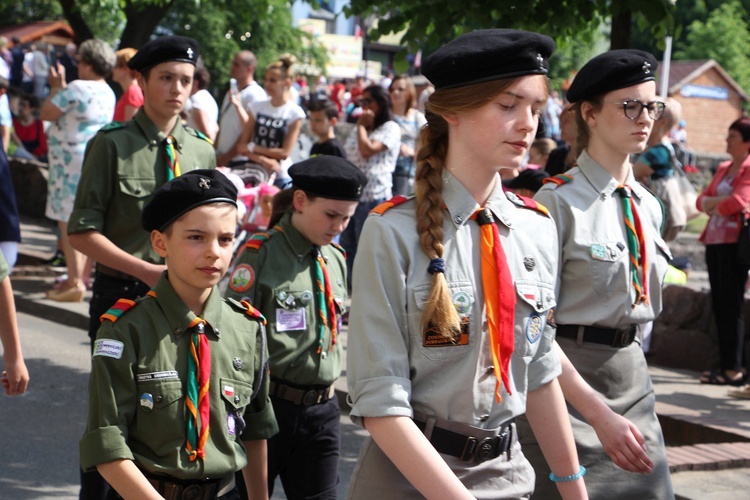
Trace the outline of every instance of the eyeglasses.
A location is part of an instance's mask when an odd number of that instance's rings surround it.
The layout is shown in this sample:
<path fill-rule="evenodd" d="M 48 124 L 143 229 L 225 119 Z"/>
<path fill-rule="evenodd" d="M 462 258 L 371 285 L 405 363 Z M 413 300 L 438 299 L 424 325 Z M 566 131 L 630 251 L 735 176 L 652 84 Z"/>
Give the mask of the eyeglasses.
<path fill-rule="evenodd" d="M 649 117 L 655 121 L 660 119 L 662 116 L 666 106 L 664 102 L 658 101 L 654 101 L 647 103 L 643 103 L 638 100 L 628 100 L 626 101 L 605 101 L 610 103 L 617 104 L 622 106 L 626 117 L 631 120 L 635 120 L 639 118 L 643 112 L 644 108 L 648 110 Z"/>
<path fill-rule="evenodd" d="M 373 100 L 369 98 L 364 98 L 360 100 L 361 105 L 367 106 L 374 102 L 373 101 Z"/>

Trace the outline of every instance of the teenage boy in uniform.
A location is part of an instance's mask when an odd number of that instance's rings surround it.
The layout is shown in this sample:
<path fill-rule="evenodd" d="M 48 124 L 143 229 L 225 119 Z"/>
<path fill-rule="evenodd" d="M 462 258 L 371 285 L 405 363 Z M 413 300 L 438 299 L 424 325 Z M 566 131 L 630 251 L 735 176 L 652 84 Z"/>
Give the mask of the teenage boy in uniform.
<path fill-rule="evenodd" d="M 180 124 L 179 114 L 190 95 L 199 48 L 196 41 L 186 37 L 161 37 L 146 43 L 128 63 L 129 68 L 138 72 L 138 81 L 144 93 L 144 104 L 131 121 L 113 123 L 105 127 L 89 142 L 68 230 L 72 246 L 98 262 L 89 309 L 89 335 L 92 345 L 98 329 L 100 316 L 120 298 L 133 300 L 145 294 L 158 280 L 165 267 L 162 259 L 151 247 L 148 233 L 140 226 L 140 215 L 158 187 L 182 173 L 200 168 L 215 168 L 215 158 L 211 143 L 201 134 Z M 106 486 L 97 473 L 82 475 L 81 499 L 102 499 L 106 492 Z"/>
<path fill-rule="evenodd" d="M 234 482 L 235 471 L 242 470 L 250 498 L 267 498 L 266 440 L 278 431 L 268 392 L 267 357 L 263 316 L 246 302 L 222 298 L 216 286 L 231 261 L 237 219 L 236 188 L 223 174 L 214 170 L 196 170 L 171 181 L 160 188 L 143 211 L 142 222 L 156 253 L 166 260 L 167 268 L 154 288 L 137 301 L 119 300 L 102 318 L 93 353 L 87 430 L 80 444 L 81 464 L 84 469 L 96 468 L 123 498 L 159 498 L 232 499 L 239 498 Z"/>

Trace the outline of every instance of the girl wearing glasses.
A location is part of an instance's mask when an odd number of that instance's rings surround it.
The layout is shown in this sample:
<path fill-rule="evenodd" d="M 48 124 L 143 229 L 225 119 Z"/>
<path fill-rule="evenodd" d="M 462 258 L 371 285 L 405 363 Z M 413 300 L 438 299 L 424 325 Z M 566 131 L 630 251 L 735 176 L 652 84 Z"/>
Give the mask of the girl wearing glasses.
<path fill-rule="evenodd" d="M 653 320 L 662 309 L 661 288 L 670 252 L 660 235 L 663 214 L 658 200 L 634 179 L 630 156 L 645 150 L 651 130 L 664 111 L 664 103 L 657 100 L 654 73 L 658 63 L 652 55 L 638 50 L 614 50 L 593 58 L 579 71 L 566 97 L 574 104 L 579 131 L 577 167 L 555 177 L 540 190 L 534 198 L 548 208 L 556 222 L 560 245 L 557 303 L 555 314 L 557 341 L 563 353 L 563 372 L 559 380 L 570 407 L 570 417 L 581 462 L 589 471 L 585 479 L 590 498 L 627 499 L 668 499 L 673 497 L 662 432 L 654 410 L 655 399 L 646 361 L 640 345 L 640 325 Z M 555 498 L 555 491 L 538 480 L 535 498 Z M 610 408 L 627 419 L 612 420 L 609 428 L 598 425 Z M 546 467 L 531 447 L 524 446 L 541 477 Z"/>

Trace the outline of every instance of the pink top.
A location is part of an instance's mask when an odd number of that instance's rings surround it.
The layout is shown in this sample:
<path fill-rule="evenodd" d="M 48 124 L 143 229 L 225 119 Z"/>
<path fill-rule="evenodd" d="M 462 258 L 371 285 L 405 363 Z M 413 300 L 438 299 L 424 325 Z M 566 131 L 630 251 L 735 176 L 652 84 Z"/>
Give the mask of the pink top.
<path fill-rule="evenodd" d="M 731 192 L 728 197 L 718 205 L 718 216 L 712 216 L 700 237 L 700 241 L 710 244 L 736 243 L 738 239 L 741 219 L 741 214 L 750 202 L 750 156 L 748 156 L 731 182 Z M 696 203 L 697 208 L 701 211 L 703 196 L 720 196 L 719 188 L 731 164 L 730 160 L 719 165 L 716 173 L 709 184 L 698 197 Z"/>
<path fill-rule="evenodd" d="M 142 106 L 144 101 L 143 92 L 139 85 L 134 84 L 124 93 L 116 103 L 113 121 L 125 121 L 125 107 L 129 105 L 139 109 Z"/>

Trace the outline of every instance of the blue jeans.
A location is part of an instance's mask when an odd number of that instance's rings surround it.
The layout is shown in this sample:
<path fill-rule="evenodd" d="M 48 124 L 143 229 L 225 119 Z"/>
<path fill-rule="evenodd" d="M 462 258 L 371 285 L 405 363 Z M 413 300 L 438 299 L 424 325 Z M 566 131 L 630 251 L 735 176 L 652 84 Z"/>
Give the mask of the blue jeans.
<path fill-rule="evenodd" d="M 342 233 L 340 237 L 340 244 L 346 251 L 347 275 L 347 286 L 351 291 L 353 263 L 357 253 L 358 241 L 360 237 L 364 223 L 370 211 L 385 200 L 384 199 L 367 202 L 360 202 L 357 207 L 354 214 L 347 227 Z"/>

